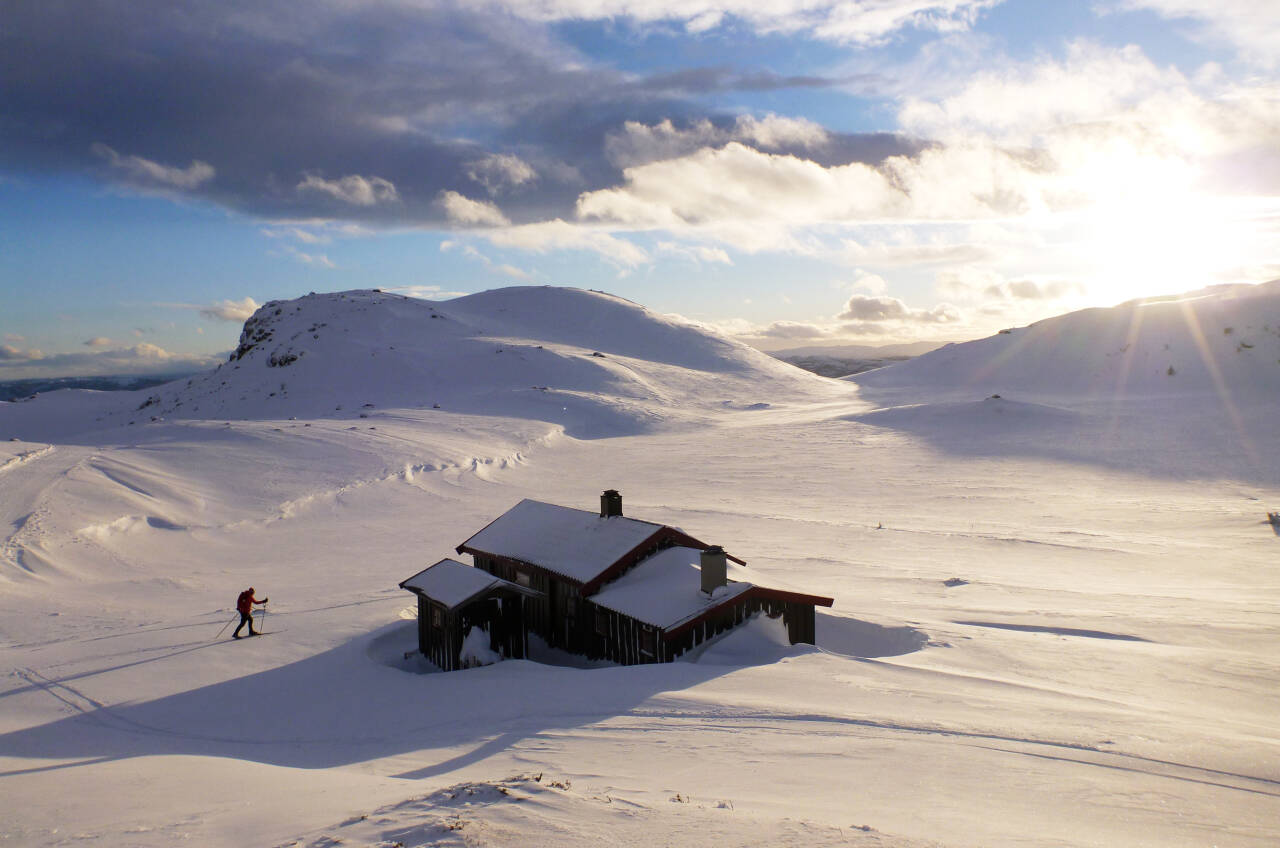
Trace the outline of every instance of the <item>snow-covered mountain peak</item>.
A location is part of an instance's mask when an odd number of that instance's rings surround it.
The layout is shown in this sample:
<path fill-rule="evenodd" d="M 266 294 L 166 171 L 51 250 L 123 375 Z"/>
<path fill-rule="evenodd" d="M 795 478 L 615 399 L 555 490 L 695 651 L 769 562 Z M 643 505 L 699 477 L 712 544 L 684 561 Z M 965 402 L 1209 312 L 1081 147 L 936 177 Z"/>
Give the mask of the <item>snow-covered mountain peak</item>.
<path fill-rule="evenodd" d="M 265 304 L 250 317 L 229 360 L 212 371 L 143 392 L 108 400 L 81 429 L 146 423 L 167 419 L 259 419 L 372 417 L 385 409 L 431 409 L 541 420 L 563 425 L 572 435 L 597 436 L 638 432 L 669 423 L 694 420 L 706 412 L 849 395 L 848 387 L 836 386 L 684 319 L 659 315 L 627 300 L 602 293 L 546 286 L 498 289 L 443 302 L 431 302 L 373 289 L 317 294 Z M 48 417 L 9 413 L 10 429 L 34 438 L 47 434 Z M 42 410 L 67 400 L 41 397 Z"/>

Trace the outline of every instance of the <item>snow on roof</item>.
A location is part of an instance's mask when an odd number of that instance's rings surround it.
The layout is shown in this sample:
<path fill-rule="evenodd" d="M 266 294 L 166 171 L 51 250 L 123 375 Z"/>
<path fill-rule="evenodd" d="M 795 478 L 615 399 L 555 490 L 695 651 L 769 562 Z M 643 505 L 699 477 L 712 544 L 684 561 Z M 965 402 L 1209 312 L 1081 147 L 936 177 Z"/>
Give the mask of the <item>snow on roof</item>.
<path fill-rule="evenodd" d="M 700 590 L 700 550 L 686 547 L 671 547 L 663 550 L 645 560 L 590 598 L 593 603 L 658 627 L 669 629 L 752 588 L 752 582 L 730 580 L 726 586 L 718 588 L 710 597 Z M 736 576 L 745 578 L 746 569 L 730 565 L 730 571 Z"/>
<path fill-rule="evenodd" d="M 446 558 L 400 583 L 401 588 L 420 593 L 452 609 L 481 593 L 497 586 L 503 586 L 524 593 L 533 593 L 529 590 L 458 561 Z"/>
<path fill-rule="evenodd" d="M 525 499 L 463 543 L 463 547 L 527 562 L 584 583 L 594 578 L 660 529 L 662 525 L 619 516 L 602 519 L 596 512 L 576 509 Z"/>

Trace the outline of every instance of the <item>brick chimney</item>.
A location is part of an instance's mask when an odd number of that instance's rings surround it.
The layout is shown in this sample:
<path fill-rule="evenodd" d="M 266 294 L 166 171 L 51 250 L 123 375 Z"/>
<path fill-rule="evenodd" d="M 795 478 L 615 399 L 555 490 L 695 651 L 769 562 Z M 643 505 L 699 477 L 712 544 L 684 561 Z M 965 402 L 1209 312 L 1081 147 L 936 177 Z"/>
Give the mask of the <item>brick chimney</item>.
<path fill-rule="evenodd" d="M 620 493 L 616 490 L 611 489 L 603 492 L 601 496 L 600 504 L 600 516 L 603 518 L 622 516 L 622 499 Z"/>
<path fill-rule="evenodd" d="M 714 545 L 702 551 L 700 557 L 701 581 L 701 591 L 710 594 L 717 588 L 727 585 L 727 556 L 722 546 Z"/>

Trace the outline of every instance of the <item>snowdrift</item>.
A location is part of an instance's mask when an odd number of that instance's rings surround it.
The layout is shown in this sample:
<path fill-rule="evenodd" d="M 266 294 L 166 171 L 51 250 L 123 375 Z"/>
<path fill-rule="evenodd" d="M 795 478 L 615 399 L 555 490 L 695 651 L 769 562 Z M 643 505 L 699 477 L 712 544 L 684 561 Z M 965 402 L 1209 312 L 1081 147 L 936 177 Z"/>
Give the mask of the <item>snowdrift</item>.
<path fill-rule="evenodd" d="M 336 292 L 267 303 L 246 321 L 238 347 L 218 369 L 191 378 L 135 393 L 59 392 L 27 402 L 0 406 L 0 436 L 38 440 L 69 433 L 177 419 L 263 420 L 361 418 L 385 409 L 433 409 L 539 420 L 560 424 L 573 436 L 594 437 L 643 432 L 665 424 L 693 420 L 722 406 L 727 397 L 750 404 L 848 395 L 848 391 L 690 322 L 655 314 L 627 300 L 597 292 L 551 287 L 517 287 L 479 293 L 438 304 L 374 290 Z"/>
<path fill-rule="evenodd" d="M 1088 309 L 1049 319 L 972 342 L 949 345 L 909 361 L 855 376 L 849 379 L 867 388 L 959 388 L 975 393 L 1012 392 L 1099 398 L 1197 394 L 1224 394 L 1243 404 L 1262 397 L 1272 401 L 1280 391 L 1280 284 L 1280 280 L 1258 286 L 1217 286 L 1175 297 L 1132 301 L 1115 307 Z"/>

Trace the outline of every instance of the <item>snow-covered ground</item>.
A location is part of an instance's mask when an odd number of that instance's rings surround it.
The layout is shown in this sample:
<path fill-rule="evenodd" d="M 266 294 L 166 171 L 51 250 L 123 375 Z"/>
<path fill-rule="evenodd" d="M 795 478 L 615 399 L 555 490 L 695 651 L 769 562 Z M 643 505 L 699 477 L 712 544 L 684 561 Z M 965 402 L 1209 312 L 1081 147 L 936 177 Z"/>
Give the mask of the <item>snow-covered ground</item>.
<path fill-rule="evenodd" d="M 1273 845 L 1280 841 L 1280 656 L 1280 534 L 1263 520 L 1280 505 L 1280 290 L 1274 285 L 1155 304 L 1088 311 L 931 354 L 845 383 L 817 378 L 709 333 L 607 295 L 522 287 L 432 305 L 371 291 L 318 295 L 264 307 L 246 330 L 244 355 L 209 374 L 139 393 L 60 392 L 0 409 L 0 458 L 0 843 L 16 845 L 578 845 Z M 818 648 L 782 646 L 760 621 L 684 661 L 661 666 L 589 668 L 554 655 L 440 675 L 403 658 L 414 645 L 413 596 L 396 587 L 524 497 L 592 509 L 604 488 L 620 489 L 626 515 L 676 525 L 747 560 L 750 572 L 837 600 L 818 614 Z M 263 639 L 227 640 L 236 594 L 250 584 L 270 600 Z M 1160 358 L 1189 339 L 1214 364 Z M 1112 338 L 1129 338 L 1130 364 L 1113 369 Z"/>

